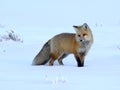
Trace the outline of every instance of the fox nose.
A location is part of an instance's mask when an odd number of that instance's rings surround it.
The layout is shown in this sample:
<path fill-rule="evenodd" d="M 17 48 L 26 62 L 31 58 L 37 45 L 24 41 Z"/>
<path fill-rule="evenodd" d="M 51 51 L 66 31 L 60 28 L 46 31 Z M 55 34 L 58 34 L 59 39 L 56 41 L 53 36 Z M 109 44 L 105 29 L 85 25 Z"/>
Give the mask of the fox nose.
<path fill-rule="evenodd" d="M 84 39 L 80 39 L 80 42 L 84 42 Z"/>
<path fill-rule="evenodd" d="M 80 42 L 84 42 L 85 41 L 84 38 L 80 38 Z"/>
<path fill-rule="evenodd" d="M 82 40 L 81 38 L 80 42 L 84 41 Z"/>

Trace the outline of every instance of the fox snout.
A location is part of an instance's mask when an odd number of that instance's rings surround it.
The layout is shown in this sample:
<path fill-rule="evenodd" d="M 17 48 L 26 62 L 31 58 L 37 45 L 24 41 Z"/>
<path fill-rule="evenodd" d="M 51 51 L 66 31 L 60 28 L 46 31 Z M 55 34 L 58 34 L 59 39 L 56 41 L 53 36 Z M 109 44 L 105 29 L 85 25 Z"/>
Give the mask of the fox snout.
<path fill-rule="evenodd" d="M 79 40 L 80 42 L 84 42 L 85 40 L 81 38 Z"/>
<path fill-rule="evenodd" d="M 80 45 L 85 46 L 89 44 L 89 39 L 88 41 L 86 37 L 88 36 L 86 35 L 81 35 L 83 36 L 79 35 L 78 36 L 78 41 L 82 44 Z"/>
<path fill-rule="evenodd" d="M 77 35 L 78 38 L 80 42 L 84 42 L 86 40 L 87 34 L 82 34 L 84 35 Z"/>
<path fill-rule="evenodd" d="M 80 42 L 82 47 L 87 47 L 85 46 L 89 45 L 90 41 L 86 40 L 84 40 Z"/>

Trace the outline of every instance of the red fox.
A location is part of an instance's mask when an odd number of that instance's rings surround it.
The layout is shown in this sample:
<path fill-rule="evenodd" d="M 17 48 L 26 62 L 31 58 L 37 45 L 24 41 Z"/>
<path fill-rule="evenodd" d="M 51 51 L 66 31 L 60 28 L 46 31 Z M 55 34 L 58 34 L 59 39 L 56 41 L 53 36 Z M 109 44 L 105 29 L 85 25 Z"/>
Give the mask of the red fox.
<path fill-rule="evenodd" d="M 55 36 L 49 40 L 45 43 L 42 49 L 34 59 L 32 65 L 41 65 L 46 64 L 49 60 L 49 65 L 51 66 L 53 65 L 55 60 L 58 59 L 59 64 L 62 65 L 63 65 L 63 64 L 62 60 L 68 55 L 72 53 L 73 55 L 74 53 L 74 56 L 77 62 L 77 66 L 79 67 L 83 67 L 84 65 L 84 60 L 86 55 L 90 48 L 93 43 L 93 37 L 92 32 L 88 25 L 85 22 L 84 24 L 79 26 L 75 26 L 75 25 L 73 26 L 76 32 L 76 34 L 74 33 L 62 33 Z"/>

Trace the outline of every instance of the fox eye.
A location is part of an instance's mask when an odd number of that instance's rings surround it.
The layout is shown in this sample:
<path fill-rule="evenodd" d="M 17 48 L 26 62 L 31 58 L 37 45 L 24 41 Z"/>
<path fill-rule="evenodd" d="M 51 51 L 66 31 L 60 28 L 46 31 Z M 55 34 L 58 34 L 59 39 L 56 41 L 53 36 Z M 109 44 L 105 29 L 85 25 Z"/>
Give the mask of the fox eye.
<path fill-rule="evenodd" d="M 78 35 L 78 37 L 81 37 L 81 35 Z"/>
<path fill-rule="evenodd" d="M 83 34 L 83 36 L 86 36 L 88 34 Z"/>

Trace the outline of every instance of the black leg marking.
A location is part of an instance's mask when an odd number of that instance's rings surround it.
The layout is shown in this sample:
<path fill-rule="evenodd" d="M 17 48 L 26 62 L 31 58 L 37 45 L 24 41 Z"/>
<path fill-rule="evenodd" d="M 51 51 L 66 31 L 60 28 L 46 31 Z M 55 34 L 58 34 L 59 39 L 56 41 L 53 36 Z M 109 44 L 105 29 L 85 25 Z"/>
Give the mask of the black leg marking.
<path fill-rule="evenodd" d="M 79 67 L 83 67 L 84 65 L 84 60 L 82 63 L 79 57 L 77 56 L 75 56 L 78 66 Z"/>

